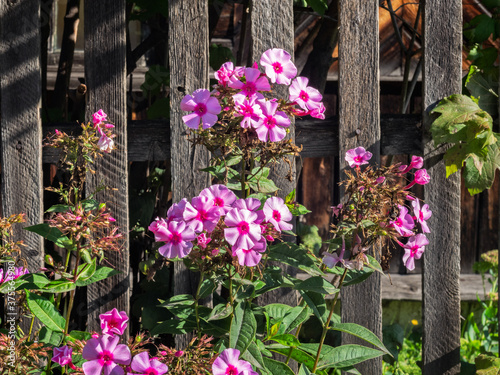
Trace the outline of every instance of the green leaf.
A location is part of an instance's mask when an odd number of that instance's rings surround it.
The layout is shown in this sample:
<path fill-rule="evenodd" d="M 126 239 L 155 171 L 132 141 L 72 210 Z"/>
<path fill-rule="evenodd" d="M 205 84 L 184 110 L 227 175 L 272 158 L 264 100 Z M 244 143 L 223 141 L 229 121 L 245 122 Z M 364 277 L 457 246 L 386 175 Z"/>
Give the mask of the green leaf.
<path fill-rule="evenodd" d="M 202 299 L 210 295 L 216 290 L 217 286 L 217 284 L 211 279 L 205 279 L 203 281 L 200 289 L 199 298 Z"/>
<path fill-rule="evenodd" d="M 311 314 L 307 306 L 297 306 L 290 309 L 283 318 L 277 334 L 281 334 L 289 332 L 296 328 L 306 320 L 308 319 Z"/>
<path fill-rule="evenodd" d="M 195 302 L 195 300 L 193 296 L 188 294 L 183 294 L 181 295 L 177 295 L 170 298 L 162 302 L 160 306 L 168 308 L 181 305 L 186 306 L 193 306 Z"/>
<path fill-rule="evenodd" d="M 42 296 L 37 295 L 26 290 L 26 301 L 29 309 L 40 321 L 43 324 L 49 329 L 56 332 L 63 332 L 66 323 L 65 319 L 61 316 L 59 312 L 49 300 Z"/>
<path fill-rule="evenodd" d="M 96 262 L 96 258 L 93 258 L 90 263 L 86 263 L 79 265 L 78 270 L 78 279 L 83 279 L 85 280 L 90 278 L 95 274 L 97 267 Z"/>
<path fill-rule="evenodd" d="M 33 290 L 44 289 L 42 288 L 51 281 L 43 274 L 39 273 L 29 273 L 31 274 L 26 274 L 14 280 L 13 279 L 13 283 L 9 282 L 5 282 L 0 285 L 0 293 L 7 293 L 13 290 L 17 291 L 23 289 Z"/>
<path fill-rule="evenodd" d="M 313 312 L 315 316 L 319 319 L 323 326 L 326 322 L 328 317 L 328 312 L 326 304 L 325 297 L 323 294 L 317 293 L 310 291 L 299 291 L 299 292 L 306 303 Z"/>
<path fill-rule="evenodd" d="M 72 281 L 64 279 L 59 279 L 50 282 L 43 287 L 43 292 L 52 293 L 62 293 L 70 291 L 75 289 L 76 287 L 75 283 Z"/>
<path fill-rule="evenodd" d="M 145 79 L 144 83 L 140 87 L 143 92 L 145 96 L 156 96 L 161 94 L 161 92 L 169 86 L 169 72 L 167 68 L 161 65 L 153 65 L 149 67 L 149 70 L 145 74 Z"/>
<path fill-rule="evenodd" d="M 51 330 L 46 327 L 42 327 L 39 332 L 38 339 L 38 341 L 47 344 L 51 345 L 55 347 L 58 347 L 62 341 L 64 336 L 62 332 L 55 332 Z"/>
<path fill-rule="evenodd" d="M 324 275 L 316 264 L 315 258 L 304 249 L 297 245 L 292 243 L 281 242 L 275 245 L 268 246 L 269 252 L 269 259 L 281 262 L 300 269 L 313 276 Z"/>
<path fill-rule="evenodd" d="M 310 291 L 323 294 L 334 294 L 340 290 L 334 286 L 327 281 L 321 276 L 316 276 L 314 277 L 310 277 L 305 280 L 295 282 L 295 289 L 301 291 Z"/>
<path fill-rule="evenodd" d="M 322 244 L 322 239 L 319 234 L 319 230 L 317 226 L 313 225 L 307 225 L 298 221 L 297 224 L 297 235 L 300 239 L 301 245 L 305 247 L 309 251 L 319 257 L 319 252 L 321 248 Z"/>
<path fill-rule="evenodd" d="M 275 185 L 274 181 L 267 178 L 269 176 L 270 170 L 269 168 L 261 168 L 257 167 L 252 170 L 250 176 L 247 181 L 248 186 L 254 191 L 266 194 L 272 193 L 280 189 Z"/>
<path fill-rule="evenodd" d="M 255 369 L 261 369 L 265 367 L 264 361 L 262 356 L 261 351 L 258 346 L 254 341 L 252 341 L 245 352 L 241 355 L 241 359 L 248 361 Z M 259 342 L 263 345 L 262 342 L 258 341 Z"/>
<path fill-rule="evenodd" d="M 57 204 L 52 206 L 44 212 L 47 212 L 45 213 L 52 212 L 66 212 L 70 210 L 70 206 L 61 204 Z"/>
<path fill-rule="evenodd" d="M 313 373 L 303 364 L 302 364 L 299 369 L 298 375 L 312 375 Z"/>
<path fill-rule="evenodd" d="M 326 0 L 306 0 L 308 5 L 316 12 L 320 14 L 320 15 L 324 15 L 324 14 L 328 7 L 328 4 Z"/>
<path fill-rule="evenodd" d="M 311 370 L 312 370 L 314 366 L 315 358 L 310 354 L 303 351 L 298 348 L 292 348 L 279 344 L 272 344 L 267 346 L 269 350 L 278 353 L 282 354 L 293 359 L 299 363 L 301 363 L 306 366 Z"/>
<path fill-rule="evenodd" d="M 155 100 L 153 104 L 148 107 L 147 111 L 147 115 L 148 119 L 152 120 L 155 119 L 168 119 L 170 116 L 170 99 L 171 98 L 168 97 L 164 98 L 160 98 Z"/>
<path fill-rule="evenodd" d="M 281 335 L 276 335 L 269 338 L 271 340 L 275 341 L 280 344 L 285 346 L 296 347 L 300 346 L 300 342 L 294 335 L 290 334 L 279 334 Z"/>
<path fill-rule="evenodd" d="M 113 276 L 120 273 L 118 270 L 113 269 L 109 267 L 101 266 L 97 266 L 95 271 L 92 275 L 91 277 L 84 279 L 86 278 L 79 278 L 75 283 L 78 287 L 90 285 L 91 284 L 105 279 Z"/>
<path fill-rule="evenodd" d="M 500 359 L 493 356 L 489 356 L 485 354 L 481 354 L 476 357 L 475 362 L 477 371 L 476 374 L 479 375 L 496 375 L 500 374 Z"/>
<path fill-rule="evenodd" d="M 294 375 L 294 374 L 290 367 L 284 363 L 265 357 L 264 356 L 264 360 L 265 366 L 271 374 L 290 375 Z"/>
<path fill-rule="evenodd" d="M 215 71 L 219 70 L 222 64 L 229 61 L 235 62 L 234 57 L 230 48 L 212 43 L 209 48 L 209 64 L 212 68 Z"/>
<path fill-rule="evenodd" d="M 49 241 L 54 242 L 55 245 L 69 249 L 74 248 L 74 243 L 58 229 L 50 226 L 45 223 L 23 228 L 29 231 L 36 233 L 40 235 Z"/>
<path fill-rule="evenodd" d="M 360 325 L 353 323 L 337 323 L 330 327 L 329 329 L 343 332 L 348 333 L 359 338 L 364 340 L 378 348 L 388 354 L 392 356 L 390 352 L 375 334 L 366 328 Z"/>
<path fill-rule="evenodd" d="M 384 354 L 382 351 L 375 349 L 353 344 L 342 345 L 342 346 L 333 348 L 327 355 L 324 355 L 318 364 L 318 369 L 337 368 L 341 368 L 355 365 L 366 360 L 378 357 Z"/>
<path fill-rule="evenodd" d="M 240 354 L 245 352 L 248 347 L 255 337 L 257 327 L 257 323 L 254 315 L 248 303 L 246 302 L 241 302 L 236 305 L 234 311 L 233 320 L 231 324 L 229 339 L 229 347 L 240 350 Z"/>
<path fill-rule="evenodd" d="M 93 199 L 87 199 L 82 201 L 82 206 L 85 211 L 90 211 L 98 209 L 100 204 L 99 202 Z"/>
<path fill-rule="evenodd" d="M 492 17 L 486 14 L 480 14 L 472 19 L 468 24 L 464 25 L 468 32 L 467 34 L 473 43 L 481 43 L 488 39 L 491 34 L 495 33 L 495 22 Z"/>
<path fill-rule="evenodd" d="M 191 320 L 182 320 L 172 319 L 163 322 L 154 327 L 150 332 L 151 335 L 166 334 L 183 334 L 191 332 L 196 329 L 196 322 Z"/>
<path fill-rule="evenodd" d="M 489 189 L 492 186 L 495 176 L 496 169 L 500 168 L 500 137 L 496 134 L 497 143 L 487 146 L 488 152 L 484 161 L 481 171 L 479 171 L 472 157 L 468 158 L 466 161 L 463 175 L 466 187 L 471 195 L 479 193 L 485 189 Z"/>
<path fill-rule="evenodd" d="M 75 340 L 78 340 L 83 341 L 88 340 L 92 338 L 92 334 L 90 332 L 84 331 L 80 331 L 74 330 L 69 333 L 69 336 L 66 336 L 65 341 L 70 341 L 75 342 Z"/>
<path fill-rule="evenodd" d="M 210 321 L 224 319 L 230 316 L 233 311 L 232 306 L 228 304 L 229 305 L 223 304 L 217 304 L 212 310 L 207 320 Z"/>

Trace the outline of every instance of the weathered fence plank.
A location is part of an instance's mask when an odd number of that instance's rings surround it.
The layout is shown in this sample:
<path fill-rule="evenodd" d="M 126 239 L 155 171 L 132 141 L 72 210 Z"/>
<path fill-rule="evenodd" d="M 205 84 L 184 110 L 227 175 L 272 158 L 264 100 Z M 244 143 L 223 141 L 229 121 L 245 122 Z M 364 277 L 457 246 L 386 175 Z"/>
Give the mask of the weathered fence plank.
<path fill-rule="evenodd" d="M 209 185 L 210 180 L 208 174 L 198 170 L 209 165 L 209 153 L 203 147 L 199 146 L 192 148 L 192 144 L 185 138 L 186 127 L 182 120 L 184 113 L 180 109 L 180 101 L 186 94 L 190 94 L 195 90 L 201 88 L 208 88 L 209 82 L 208 6 L 206 0 L 169 0 L 169 44 L 171 104 L 170 131 L 172 187 L 172 196 L 173 202 L 177 202 L 184 198 L 191 198 L 199 194 L 201 190 Z M 187 270 L 182 262 L 175 262 L 174 294 L 195 294 L 199 278 Z M 181 335 L 176 335 L 176 346 L 181 349 L 188 344 L 188 337 Z"/>
<path fill-rule="evenodd" d="M 85 1 L 84 8 L 85 20 L 85 66 L 87 93 L 86 117 L 88 118 L 96 111 L 101 108 L 108 114 L 108 118 L 116 125 L 114 129 L 116 150 L 97 161 L 95 166 L 98 173 L 87 177 L 87 194 L 91 193 L 99 186 L 105 185 L 117 189 L 99 193 L 97 199 L 107 203 L 124 238 L 122 253 L 106 253 L 107 261 L 122 273 L 87 287 L 88 319 L 88 330 L 100 331 L 99 314 L 116 307 L 120 311 L 130 312 L 129 272 L 128 209 L 127 137 L 126 84 L 126 7 L 124 0 L 111 3 L 96 1 Z"/>
<path fill-rule="evenodd" d="M 23 0 L 18 2 L 6 1 L 0 2 L 0 97 L 1 177 L 2 216 L 7 216 L 20 213 L 26 213 L 27 226 L 41 223 L 43 219 L 43 196 L 41 142 L 42 132 L 40 115 L 41 109 L 40 28 L 40 2 Z M 22 250 L 22 256 L 31 272 L 37 272 L 43 264 L 43 238 L 37 234 L 23 230 L 17 225 L 14 230 L 14 241 L 22 240 L 26 246 Z"/>
<path fill-rule="evenodd" d="M 460 290 L 459 286 L 460 268 L 460 177 L 456 174 L 446 180 L 445 165 L 442 159 L 442 149 L 436 150 L 429 138 L 428 133 L 424 131 L 424 143 L 425 166 L 431 178 L 430 183 L 424 187 L 425 202 L 431 207 L 433 214 L 429 222 L 431 232 L 428 237 L 430 243 L 423 258 L 423 326 L 424 330 L 423 359 L 423 373 L 428 375 L 439 374 L 458 374 L 460 370 Z M 424 33 L 423 103 L 424 129 L 428 129 L 432 120 L 428 113 L 442 98 L 461 91 L 462 45 L 462 0 L 437 0 L 424 3 Z"/>
<path fill-rule="evenodd" d="M 381 136 L 380 127 L 379 92 L 379 31 L 378 12 L 379 2 L 375 0 L 339 0 L 339 7 L 339 146 L 340 164 L 341 174 L 348 167 L 343 156 L 348 149 L 363 146 L 373 154 L 371 163 L 380 163 L 380 140 Z M 374 273 L 370 278 L 361 284 L 348 287 L 342 290 L 342 321 L 358 323 L 369 329 L 381 338 L 382 332 L 381 278 L 379 273 Z M 382 361 L 380 357 L 363 363 L 355 367 L 364 375 L 382 373 Z M 350 343 L 359 342 L 349 335 L 343 335 L 343 342 Z"/>

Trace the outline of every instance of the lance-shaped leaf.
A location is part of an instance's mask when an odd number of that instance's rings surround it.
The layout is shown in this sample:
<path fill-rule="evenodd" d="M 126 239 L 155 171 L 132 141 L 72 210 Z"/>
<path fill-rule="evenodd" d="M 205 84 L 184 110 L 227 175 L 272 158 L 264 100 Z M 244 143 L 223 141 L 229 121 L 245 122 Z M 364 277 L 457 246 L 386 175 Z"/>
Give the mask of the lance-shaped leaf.
<path fill-rule="evenodd" d="M 257 327 L 257 323 L 254 315 L 248 303 L 246 302 L 241 302 L 236 305 L 234 311 L 233 320 L 232 320 L 229 337 L 229 347 L 240 350 L 240 354 L 244 353 L 255 337 Z"/>
<path fill-rule="evenodd" d="M 343 332 L 348 333 L 366 341 L 379 349 L 392 356 L 390 352 L 384 345 L 380 339 L 372 332 L 366 328 L 360 325 L 353 323 L 338 323 L 333 325 L 330 329 Z"/>
<path fill-rule="evenodd" d="M 44 297 L 30 292 L 26 289 L 26 301 L 28 306 L 30 310 L 40 321 L 43 324 L 52 331 L 57 332 L 63 332 L 65 326 L 66 320 L 61 316 L 59 312 L 54 306 L 54 304 Z"/>

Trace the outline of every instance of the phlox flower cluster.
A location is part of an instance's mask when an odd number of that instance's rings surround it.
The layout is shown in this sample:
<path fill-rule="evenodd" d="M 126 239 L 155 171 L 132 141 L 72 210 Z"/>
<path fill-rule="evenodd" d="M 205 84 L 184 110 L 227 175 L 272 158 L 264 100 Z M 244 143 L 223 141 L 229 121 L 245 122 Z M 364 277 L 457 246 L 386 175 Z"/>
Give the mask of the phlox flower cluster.
<path fill-rule="evenodd" d="M 198 89 L 191 95 L 186 95 L 182 100 L 180 106 L 182 110 L 190 113 L 182 117 L 188 127 L 196 130 L 200 128 L 205 129 L 211 128 L 222 118 L 236 119 L 241 128 L 254 131 L 261 142 L 277 142 L 283 140 L 291 123 L 289 116 L 299 116 L 310 115 L 315 118 L 324 119 L 325 108 L 322 102 L 322 96 L 318 90 L 308 85 L 308 79 L 304 77 L 296 77 L 297 69 L 291 60 L 290 54 L 282 49 L 273 48 L 266 51 L 261 55 L 260 64 L 256 63 L 251 67 L 234 66 L 233 62 L 225 62 L 215 74 L 218 83 L 212 92 L 205 89 Z M 289 86 L 289 95 L 288 100 L 279 100 L 272 97 L 272 84 L 281 84 Z M 258 69 L 263 68 L 264 72 Z"/>
<path fill-rule="evenodd" d="M 323 261 L 329 269 L 339 263 L 348 268 L 361 269 L 367 262 L 366 252 L 377 236 L 387 236 L 402 246 L 405 252 L 403 262 L 408 270 L 413 270 L 415 266 L 415 259 L 420 259 L 425 250 L 425 246 L 430 244 L 424 233 L 431 233 L 427 221 L 431 217 L 432 213 L 427 204 L 423 204 L 407 190 L 416 184 L 424 185 L 428 183 L 430 179 L 428 173 L 423 167 L 423 158 L 413 155 L 410 165 L 396 165 L 383 169 L 375 170 L 370 167 L 361 172 L 361 165 L 367 165 L 373 154 L 361 147 L 346 151 L 345 159 L 351 168 L 355 168 L 356 177 L 349 172 L 346 193 L 348 197 L 348 203 L 332 207 L 334 216 L 340 221 L 344 220 L 359 223 L 364 220 L 375 223 L 375 229 L 365 230 L 363 239 L 356 233 L 353 238 L 350 259 L 344 259 L 345 251 L 345 242 L 342 238 L 342 245 L 338 254 L 325 253 Z M 396 180 L 415 169 L 411 182 L 402 188 Z M 406 238 L 406 243 L 401 242 Z"/>
<path fill-rule="evenodd" d="M 24 275 L 29 273 L 29 270 L 23 267 L 14 267 L 14 271 L 8 271 L 4 273 L 4 269 L 0 267 L 0 285 L 6 282 L 12 281 Z"/>
<path fill-rule="evenodd" d="M 104 152 L 109 153 L 114 149 L 114 143 L 113 139 L 115 135 L 111 133 L 110 129 L 114 128 L 113 124 L 108 123 L 107 114 L 101 109 L 93 114 L 93 124 L 99 137 L 99 140 L 97 144 L 100 150 Z"/>
<path fill-rule="evenodd" d="M 237 257 L 240 265 L 252 267 L 259 263 L 267 246 L 267 241 L 272 241 L 277 238 L 282 230 L 291 230 L 292 226 L 289 222 L 292 218 L 292 214 L 281 198 L 273 197 L 266 200 L 262 208 L 261 201 L 255 198 L 238 199 L 236 195 L 224 185 L 214 185 L 204 190 L 190 201 L 184 199 L 170 208 L 166 218 L 157 218 L 148 228 L 154 233 L 156 241 L 164 243 L 159 249 L 160 254 L 167 258 L 185 258 L 195 246 L 199 249 L 209 250 L 211 255 L 215 256 L 222 250 L 229 252 L 232 256 Z"/>

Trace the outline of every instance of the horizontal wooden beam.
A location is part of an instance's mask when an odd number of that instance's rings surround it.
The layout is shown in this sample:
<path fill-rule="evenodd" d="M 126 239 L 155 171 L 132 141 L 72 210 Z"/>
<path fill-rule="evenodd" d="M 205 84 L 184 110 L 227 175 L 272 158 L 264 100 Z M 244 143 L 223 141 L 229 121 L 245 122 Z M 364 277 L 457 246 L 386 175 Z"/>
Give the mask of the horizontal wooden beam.
<path fill-rule="evenodd" d="M 165 120 L 139 120 L 137 121 L 129 121 L 128 128 L 128 161 L 157 161 L 170 159 L 170 135 L 169 122 Z M 381 115 L 381 155 L 422 154 L 421 115 Z M 339 149 L 338 144 L 338 117 L 333 117 L 325 120 L 297 120 L 295 124 L 296 144 L 303 146 L 302 157 L 323 157 L 338 156 Z M 57 129 L 68 133 L 73 132 L 78 132 L 80 128 L 77 123 L 48 124 L 44 126 L 44 135 Z M 43 155 L 43 163 L 57 163 L 57 150 L 45 149 Z"/>

